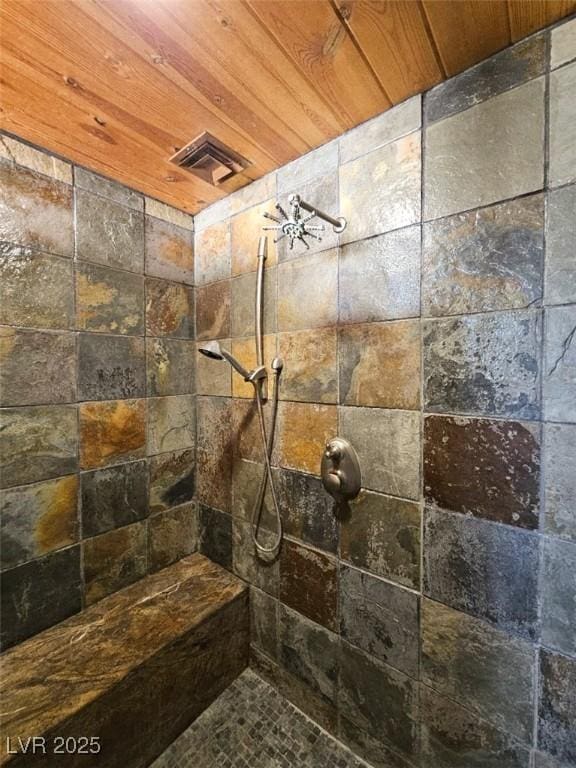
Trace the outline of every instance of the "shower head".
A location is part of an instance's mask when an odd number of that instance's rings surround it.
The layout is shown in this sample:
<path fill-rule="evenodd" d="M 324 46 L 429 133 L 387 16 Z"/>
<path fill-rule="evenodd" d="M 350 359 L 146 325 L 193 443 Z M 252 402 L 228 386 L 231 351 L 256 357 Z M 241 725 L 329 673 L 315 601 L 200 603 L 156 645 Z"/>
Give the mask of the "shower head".
<path fill-rule="evenodd" d="M 199 352 L 207 357 L 211 359 L 218 360 L 223 360 L 224 358 L 221 350 L 220 345 L 217 341 L 209 341 L 199 348 Z"/>
<path fill-rule="evenodd" d="M 253 373 L 248 372 L 234 356 L 226 350 L 220 346 L 219 341 L 208 341 L 199 348 L 199 352 L 209 358 L 215 360 L 227 360 L 237 372 L 247 381 L 251 381 L 253 377 Z"/>

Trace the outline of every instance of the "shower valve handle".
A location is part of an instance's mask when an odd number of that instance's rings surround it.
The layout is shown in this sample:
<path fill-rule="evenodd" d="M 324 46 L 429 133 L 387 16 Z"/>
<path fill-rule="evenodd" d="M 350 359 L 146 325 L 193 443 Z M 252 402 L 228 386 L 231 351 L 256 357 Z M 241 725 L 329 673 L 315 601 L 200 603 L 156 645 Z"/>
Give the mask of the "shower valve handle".
<path fill-rule="evenodd" d="M 356 497 L 360 491 L 361 483 L 361 474 L 357 456 L 352 446 L 344 439 L 337 437 L 331 440 L 326 444 L 321 463 L 321 475 L 325 490 L 329 493 L 338 501 L 348 500 Z"/>

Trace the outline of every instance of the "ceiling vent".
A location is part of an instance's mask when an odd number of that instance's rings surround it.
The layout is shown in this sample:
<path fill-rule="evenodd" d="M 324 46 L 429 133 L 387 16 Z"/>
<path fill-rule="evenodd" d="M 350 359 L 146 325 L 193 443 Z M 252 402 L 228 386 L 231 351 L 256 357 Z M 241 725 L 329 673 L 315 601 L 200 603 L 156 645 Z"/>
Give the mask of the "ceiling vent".
<path fill-rule="evenodd" d="M 214 186 L 219 186 L 241 172 L 250 164 L 248 160 L 217 139 L 208 132 L 204 132 L 178 151 L 170 158 L 171 162 L 188 171 Z"/>

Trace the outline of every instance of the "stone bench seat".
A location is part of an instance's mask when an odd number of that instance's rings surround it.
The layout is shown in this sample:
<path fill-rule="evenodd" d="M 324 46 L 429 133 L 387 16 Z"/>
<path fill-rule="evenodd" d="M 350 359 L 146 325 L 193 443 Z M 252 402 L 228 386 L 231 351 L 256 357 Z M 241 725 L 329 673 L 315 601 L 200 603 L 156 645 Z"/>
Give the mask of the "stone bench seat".
<path fill-rule="evenodd" d="M 249 634 L 248 590 L 245 584 L 203 556 L 195 554 L 108 597 L 79 614 L 10 649 L 0 656 L 0 669 L 2 689 L 0 723 L 1 738 L 0 763 L 11 766 L 78 766 L 103 768 L 148 766 L 232 681 L 248 664 Z M 92 754 L 53 754 L 60 740 L 55 737 L 71 737 L 66 746 L 74 751 L 100 747 L 100 752 Z M 8 754 L 8 747 L 20 753 Z M 43 737 L 34 743 L 30 737 Z"/>

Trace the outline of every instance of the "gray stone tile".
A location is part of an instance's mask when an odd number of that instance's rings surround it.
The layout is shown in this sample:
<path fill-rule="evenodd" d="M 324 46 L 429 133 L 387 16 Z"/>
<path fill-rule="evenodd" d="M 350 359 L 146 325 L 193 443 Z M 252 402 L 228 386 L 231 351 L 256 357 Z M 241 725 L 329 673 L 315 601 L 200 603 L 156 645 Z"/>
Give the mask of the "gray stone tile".
<path fill-rule="evenodd" d="M 196 390 L 198 394 L 214 396 L 230 397 L 232 393 L 232 377 L 237 375 L 226 362 L 212 359 L 200 353 L 199 351 L 207 342 L 197 342 L 195 345 Z M 219 342 L 223 348 L 231 350 L 231 339 L 220 339 Z"/>
<path fill-rule="evenodd" d="M 347 219 L 348 225 L 341 237 L 341 242 L 350 242 L 413 224 L 420 220 L 421 210 L 421 132 L 414 132 L 340 167 L 340 214 Z"/>
<path fill-rule="evenodd" d="M 338 165 L 338 141 L 334 140 L 298 158 L 292 162 L 280 168 L 277 173 L 278 193 L 283 193 L 298 190 L 304 184 L 315 178 L 325 175 L 337 169 Z"/>
<path fill-rule="evenodd" d="M 143 397 L 146 391 L 145 380 L 145 354 L 144 339 L 135 337 L 113 336 L 89 333 L 80 333 L 78 339 L 78 400 L 104 400 Z"/>
<path fill-rule="evenodd" d="M 416 317 L 420 314 L 420 259 L 421 249 L 420 226 L 417 225 L 369 239 L 348 244 L 341 249 L 339 279 L 339 323 L 357 323 Z"/>
<path fill-rule="evenodd" d="M 194 281 L 194 258 L 193 235 L 190 230 L 151 216 L 145 216 L 145 269 L 147 274 L 162 278 L 192 285 Z"/>
<path fill-rule="evenodd" d="M 71 329 L 74 323 L 74 304 L 73 265 L 71 260 L 43 253 L 34 252 L 30 249 L 8 243 L 0 243 L 0 323 L 15 326 L 25 326 L 44 329 Z"/>
<path fill-rule="evenodd" d="M 195 459 L 194 450 L 187 450 L 161 454 L 148 459 L 149 477 L 149 507 L 152 514 L 192 501 L 195 490 Z"/>
<path fill-rule="evenodd" d="M 194 220 L 192 215 L 188 214 L 181 210 L 168 205 L 149 197 L 145 197 L 145 211 L 146 215 L 160 219 L 168 223 L 173 224 L 185 229 L 192 231 L 194 230 Z"/>
<path fill-rule="evenodd" d="M 438 510 L 426 509 L 424 532 L 424 590 L 427 595 L 456 609 L 488 621 L 498 629 L 530 639 L 536 638 L 538 627 L 537 595 L 538 587 L 539 539 L 533 532 L 519 530 L 499 524 Z"/>
<path fill-rule="evenodd" d="M 540 656 L 540 701 L 538 723 L 538 747 L 558 760 L 561 768 L 568 768 L 576 763 L 576 661 L 560 655 L 541 649 Z"/>
<path fill-rule="evenodd" d="M 113 201 L 131 208 L 136 211 L 143 211 L 144 203 L 142 195 L 125 186 L 104 177 L 91 172 L 79 166 L 74 166 L 74 180 L 75 186 L 96 194 L 109 198 Z"/>
<path fill-rule="evenodd" d="M 342 641 L 342 654 L 339 696 L 340 714 L 360 730 L 366 732 L 378 740 L 391 746 L 402 754 L 411 757 L 416 757 L 418 746 L 417 724 L 418 684 L 404 674 L 356 649 L 347 643 Z"/>
<path fill-rule="evenodd" d="M 419 675 L 419 599 L 417 594 L 343 564 L 340 568 L 340 634 L 348 642 L 416 679 Z"/>
<path fill-rule="evenodd" d="M 228 219 L 198 231 L 195 232 L 194 239 L 195 276 L 197 285 L 203 285 L 231 277 L 231 243 L 230 224 Z"/>
<path fill-rule="evenodd" d="M 278 353 L 284 362 L 284 366 L 279 393 L 281 399 L 322 403 L 336 403 L 338 399 L 337 356 L 337 333 L 335 328 L 325 328 L 278 334 Z"/>
<path fill-rule="evenodd" d="M 542 586 L 542 643 L 549 647 L 576 658 L 576 543 L 544 538 L 543 543 Z"/>
<path fill-rule="evenodd" d="M 572 768 L 573 763 L 560 762 L 553 758 L 553 757 L 542 752 L 534 752 L 534 768 Z"/>
<path fill-rule="evenodd" d="M 148 474 L 146 461 L 137 461 L 114 467 L 80 474 L 82 533 L 84 538 L 91 537 L 119 527 L 133 523 L 146 517 L 148 513 Z"/>
<path fill-rule="evenodd" d="M 144 335 L 144 280 L 142 276 L 89 263 L 76 263 L 76 327 L 81 330 L 132 335 Z"/>
<path fill-rule="evenodd" d="M 10 489 L 0 493 L 0 506 L 1 510 L 0 525 L 1 530 L 0 543 L 0 566 L 2 570 L 13 567 L 51 552 L 74 544 L 79 539 L 78 510 L 78 476 L 70 475 L 65 477 Z"/>
<path fill-rule="evenodd" d="M 76 189 L 76 241 L 77 257 L 82 260 L 98 263 L 139 273 L 144 271 L 144 217 L 142 213 L 81 189 Z"/>
<path fill-rule="evenodd" d="M 229 398 L 211 397 L 197 397 L 198 436 L 197 467 L 198 498 L 201 502 L 213 508 L 230 511 L 232 504 L 232 477 L 234 446 L 233 439 L 233 423 L 234 411 L 232 402 Z"/>
<path fill-rule="evenodd" d="M 274 170 L 266 175 L 249 183 L 245 186 L 237 190 L 228 197 L 228 203 L 229 215 L 234 215 L 273 197 L 276 193 L 277 183 L 277 175 Z M 222 204 L 226 198 L 220 201 Z M 197 219 L 198 213 L 194 219 Z"/>
<path fill-rule="evenodd" d="M 213 509 L 204 505 L 199 506 L 199 548 L 202 553 L 213 561 L 230 570 L 232 566 L 232 518 L 228 513 Z"/>
<path fill-rule="evenodd" d="M 550 76 L 550 89 L 549 93 L 550 105 L 549 130 L 550 157 L 549 164 L 549 182 L 551 186 L 563 184 L 576 180 L 576 102 L 573 97 L 576 87 L 576 62 L 552 72 Z"/>
<path fill-rule="evenodd" d="M 551 31 L 551 68 L 555 69 L 561 65 L 570 61 L 576 57 L 576 19 L 563 23 Z"/>
<path fill-rule="evenodd" d="M 276 659 L 278 654 L 278 602 L 266 593 L 254 587 L 250 587 L 251 641 L 262 651 L 272 658 Z"/>
<path fill-rule="evenodd" d="M 576 184 L 568 187 L 548 192 L 547 209 L 546 263 L 545 278 L 545 304 L 560 304 L 576 301 Z"/>
<path fill-rule="evenodd" d="M 73 181 L 71 164 L 16 139 L 0 132 L 0 157 L 44 175 L 71 185 Z"/>
<path fill-rule="evenodd" d="M 234 573 L 251 585 L 259 588 L 274 596 L 278 596 L 279 576 L 279 560 L 266 561 L 257 556 L 252 537 L 253 529 L 252 523 L 235 517 L 232 521 L 232 560 Z M 272 534 L 264 529 L 259 527 L 258 540 L 264 547 L 271 547 L 276 538 L 276 533 Z"/>
<path fill-rule="evenodd" d="M 256 272 L 252 272 L 231 279 L 231 333 L 233 337 L 255 336 L 255 318 L 254 313 L 256 282 Z M 277 268 L 270 267 L 265 270 L 264 279 L 263 306 L 263 330 L 264 334 L 275 333 L 277 324 L 276 311 L 277 279 Z"/>
<path fill-rule="evenodd" d="M 230 319 L 231 307 L 231 280 L 227 280 L 196 288 L 196 338 L 205 340 L 231 337 L 231 323 Z"/>
<path fill-rule="evenodd" d="M 398 583 L 416 589 L 420 587 L 420 542 L 421 512 L 419 504 L 362 490 L 357 498 L 351 502 L 348 511 L 341 520 L 341 558 L 359 567 Z"/>
<path fill-rule="evenodd" d="M 153 572 L 165 568 L 184 557 L 196 551 L 198 543 L 198 525 L 196 508 L 194 504 L 188 504 L 150 516 L 148 523 L 148 571 Z"/>
<path fill-rule="evenodd" d="M 555 536 L 576 541 L 576 477 L 572 469 L 576 464 L 576 425 L 544 424 L 544 490 L 545 508 L 544 527 L 545 531 Z"/>
<path fill-rule="evenodd" d="M 418 94 L 360 125 L 344 134 L 339 138 L 340 150 L 340 163 L 345 164 L 354 159 L 419 129 L 421 125 L 421 96 Z"/>
<path fill-rule="evenodd" d="M 338 259 L 336 249 L 318 254 L 283 263 L 278 268 L 278 331 L 286 331 L 331 326 L 336 323 L 338 307 Z"/>
<path fill-rule="evenodd" d="M 68 257 L 72 257 L 74 252 L 73 212 L 72 189 L 69 185 L 4 160 L 0 160 L 0 241 L 7 241 L 14 244 Z"/>
<path fill-rule="evenodd" d="M 420 692 L 422 719 L 422 749 L 421 764 L 422 768 L 484 768 L 530 768 L 530 752 L 506 732 L 501 731 L 453 701 L 438 694 L 425 686 L 421 686 Z"/>
<path fill-rule="evenodd" d="M 146 334 L 151 336 L 160 337 L 168 336 L 174 338 L 194 338 L 195 314 L 194 289 L 190 288 L 185 285 L 152 278 L 147 278 L 145 282 L 146 296 Z"/>
<path fill-rule="evenodd" d="M 478 207 L 540 189 L 544 179 L 544 78 L 539 78 L 432 125 L 426 131 L 425 182 L 425 219 L 431 219 Z"/>
<path fill-rule="evenodd" d="M 149 455 L 193 447 L 195 443 L 196 420 L 195 415 L 195 397 L 190 395 L 182 395 L 158 398 L 150 398 L 148 402 L 148 424 L 147 451 Z"/>
<path fill-rule="evenodd" d="M 73 402 L 76 398 L 76 374 L 75 355 L 76 343 L 74 335 L 70 333 L 53 333 L 0 327 L 0 406 L 13 406 Z"/>
<path fill-rule="evenodd" d="M 473 211 L 459 214 L 425 224 L 422 261 L 422 314 L 434 316 L 521 308 L 536 304 L 542 297 L 542 271 L 544 255 L 544 197 L 540 194 Z"/>
<path fill-rule="evenodd" d="M 545 322 L 543 389 L 542 393 L 544 417 L 548 420 L 570 422 L 576 422 L 576 305 L 556 307 L 546 309 Z"/>
<path fill-rule="evenodd" d="M 151 396 L 160 396 L 186 394 L 195 392 L 195 369 L 198 356 L 196 346 L 192 340 L 183 340 L 164 338 L 147 338 L 146 343 L 147 394 Z"/>
<path fill-rule="evenodd" d="M 418 497 L 420 476 L 419 466 L 420 444 L 420 416 L 416 412 L 354 407 L 343 407 L 339 409 L 340 415 L 340 429 L 342 436 L 349 440 L 357 451 L 362 469 L 363 483 L 367 488 L 398 496 L 414 499 Z"/>
<path fill-rule="evenodd" d="M 432 123 L 469 108 L 544 74 L 546 67 L 546 33 L 529 38 L 509 47 L 446 81 L 430 91 L 425 97 L 425 110 L 427 122 Z"/>
<path fill-rule="evenodd" d="M 79 546 L 73 546 L 50 554 L 5 572 L 2 577 L 2 630 L 0 646 L 3 650 L 55 624 L 80 611 L 82 607 Z"/>
<path fill-rule="evenodd" d="M 424 598 L 422 606 L 422 681 L 439 693 L 457 702 L 502 730 L 514 736 L 521 742 L 530 746 L 532 741 L 533 717 L 535 694 L 533 681 L 536 659 L 532 644 L 497 630 L 483 621 L 473 618 L 439 603 Z"/>
<path fill-rule="evenodd" d="M 425 409 L 429 411 L 505 416 L 533 419 L 540 415 L 539 388 L 539 363 L 541 339 L 541 312 L 526 310 L 514 312 L 474 315 L 464 317 L 430 320 L 423 322 L 424 394 Z"/>
<path fill-rule="evenodd" d="M 54 405 L 17 408 L 7 408 L 0 411 L 0 487 L 8 487 L 69 474 L 78 471 L 78 431 L 76 406 Z"/>
<path fill-rule="evenodd" d="M 250 523 L 253 519 L 254 509 L 257 500 L 261 481 L 265 473 L 264 464 L 238 459 L 234 461 L 232 483 L 232 515 Z M 269 483 L 266 490 L 263 508 L 259 520 L 260 526 L 270 531 L 275 531 L 277 527 L 276 517 Z"/>

